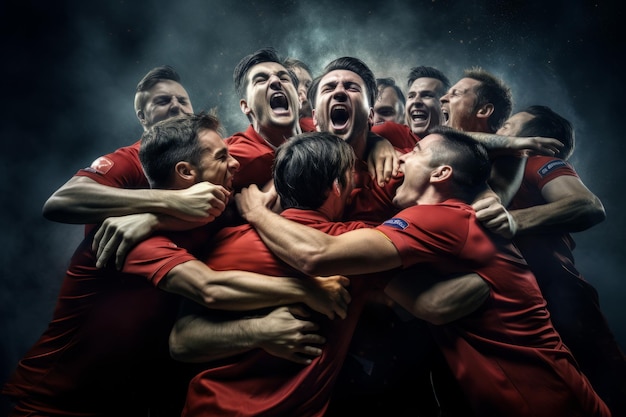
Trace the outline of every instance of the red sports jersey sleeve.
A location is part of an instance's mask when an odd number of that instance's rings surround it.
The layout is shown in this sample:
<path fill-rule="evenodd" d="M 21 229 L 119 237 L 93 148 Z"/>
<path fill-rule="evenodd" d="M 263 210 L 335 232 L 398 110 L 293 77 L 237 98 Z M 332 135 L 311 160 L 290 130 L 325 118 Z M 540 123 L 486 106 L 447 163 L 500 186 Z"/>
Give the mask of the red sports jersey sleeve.
<path fill-rule="evenodd" d="M 89 167 L 80 170 L 74 175 L 88 177 L 101 184 L 118 188 L 135 189 L 149 188 L 149 184 L 144 172 L 138 156 L 140 144 L 139 140 L 133 145 L 121 148 L 112 153 L 97 158 Z"/>

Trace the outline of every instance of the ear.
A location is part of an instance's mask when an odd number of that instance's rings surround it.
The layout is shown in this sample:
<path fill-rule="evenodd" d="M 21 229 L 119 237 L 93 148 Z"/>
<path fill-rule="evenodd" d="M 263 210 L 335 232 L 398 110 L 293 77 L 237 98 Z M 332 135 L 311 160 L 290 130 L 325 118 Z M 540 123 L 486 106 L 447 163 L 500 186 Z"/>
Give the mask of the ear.
<path fill-rule="evenodd" d="M 493 112 L 494 111 L 494 107 L 492 103 L 487 103 L 478 110 L 477 115 L 478 118 L 489 118 Z"/>
<path fill-rule="evenodd" d="M 312 109 L 312 117 L 314 126 L 317 131 L 318 129 L 318 122 L 316 116 L 316 110 L 314 109 Z"/>
<path fill-rule="evenodd" d="M 453 170 L 451 166 L 447 165 L 440 165 L 434 169 L 431 173 L 430 180 L 431 183 L 436 182 L 442 182 L 447 180 L 451 178 Z"/>
<path fill-rule="evenodd" d="M 241 99 L 239 103 L 241 111 L 245 114 L 243 115 L 249 116 L 251 110 L 247 103 L 247 101 L 243 99 Z"/>
<path fill-rule="evenodd" d="M 368 117 L 368 122 L 370 126 L 373 126 L 374 124 L 374 119 L 375 115 L 373 107 L 370 107 Z"/>
<path fill-rule="evenodd" d="M 340 184 L 338 179 L 335 179 L 333 182 L 333 187 L 332 189 L 334 193 L 337 197 L 341 196 L 341 192 L 342 188 Z"/>
<path fill-rule="evenodd" d="M 193 184 L 196 182 L 196 177 L 198 176 L 198 172 L 196 168 L 190 163 L 186 161 L 179 161 L 175 166 L 174 171 L 175 169 L 175 177 L 177 182 L 183 182 Z"/>
<path fill-rule="evenodd" d="M 144 112 L 141 110 L 137 110 L 136 113 L 136 115 L 139 120 L 141 124 L 145 126 L 146 123 L 145 116 Z"/>

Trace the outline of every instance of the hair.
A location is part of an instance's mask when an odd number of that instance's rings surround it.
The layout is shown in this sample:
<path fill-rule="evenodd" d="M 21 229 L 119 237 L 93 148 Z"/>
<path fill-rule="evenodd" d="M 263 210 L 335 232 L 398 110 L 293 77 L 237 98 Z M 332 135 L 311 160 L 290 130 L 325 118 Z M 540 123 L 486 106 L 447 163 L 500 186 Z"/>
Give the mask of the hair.
<path fill-rule="evenodd" d="M 502 126 L 511 114 L 512 108 L 512 96 L 510 88 L 501 80 L 479 67 L 473 67 L 464 71 L 464 77 L 473 79 L 479 81 L 480 85 L 476 89 L 476 94 L 478 98 L 476 105 L 476 109 L 484 105 L 489 103 L 493 104 L 494 110 L 488 120 L 489 126 L 492 133 Z"/>
<path fill-rule="evenodd" d="M 285 67 L 285 68 L 293 70 L 295 68 L 299 68 L 303 69 L 309 73 L 309 74 L 313 74 L 309 66 L 304 62 L 298 59 L 292 57 L 288 57 L 284 59 L 282 63 Z"/>
<path fill-rule="evenodd" d="M 139 154 L 139 158 L 152 188 L 167 188 L 170 182 L 175 165 L 182 160 L 195 165 L 199 164 L 201 157 L 201 149 L 198 139 L 198 133 L 203 130 L 213 130 L 222 134 L 222 126 L 213 109 L 211 112 L 202 112 L 198 114 L 187 114 L 160 121 L 142 134 Z"/>
<path fill-rule="evenodd" d="M 317 77 L 313 78 L 310 86 L 307 92 L 307 100 L 308 100 L 310 104 L 312 109 L 315 109 L 316 98 L 318 87 L 321 79 L 321 75 Z"/>
<path fill-rule="evenodd" d="M 446 126 L 435 126 L 429 133 L 443 136 L 444 140 L 433 145 L 433 155 L 431 161 L 432 166 L 445 165 L 451 165 L 453 170 L 452 180 L 456 187 L 456 192 L 465 197 L 466 202 L 472 200 L 476 194 L 485 188 L 491 172 L 491 162 L 486 149 L 482 144 L 463 132 Z"/>
<path fill-rule="evenodd" d="M 516 136 L 524 137 L 525 136 L 540 136 L 554 138 L 558 140 L 564 145 L 555 156 L 564 160 L 569 159 L 575 148 L 575 135 L 573 126 L 568 120 L 558 114 L 549 107 L 540 105 L 534 105 L 521 110 L 534 116 L 532 119 L 523 124 Z"/>
<path fill-rule="evenodd" d="M 351 57 L 341 57 L 330 62 L 324 69 L 322 73 L 322 77 L 331 72 L 337 70 L 345 70 L 354 72 L 362 78 L 365 84 L 368 101 L 371 108 L 374 105 L 378 92 L 376 84 L 376 79 L 372 71 L 364 62 L 357 58 Z"/>
<path fill-rule="evenodd" d="M 158 83 L 167 80 L 173 81 L 178 83 L 182 82 L 180 76 L 174 68 L 167 65 L 159 66 L 152 69 L 141 79 L 137 85 L 134 103 L 135 111 L 141 111 L 146 104 L 146 100 L 148 96 L 147 92 Z"/>
<path fill-rule="evenodd" d="M 251 68 L 256 65 L 267 62 L 274 62 L 283 65 L 282 61 L 275 49 L 271 47 L 265 47 L 267 48 L 262 48 L 242 58 L 236 66 L 233 73 L 233 79 L 236 92 L 239 98 L 245 98 L 246 91 L 248 83 L 247 75 Z M 290 75 L 296 85 L 297 85 L 297 78 L 290 70 Z"/>
<path fill-rule="evenodd" d="M 277 148 L 273 169 L 274 184 L 283 208 L 318 209 L 325 201 L 336 179 L 344 188 L 346 184 L 346 172 L 354 167 L 356 158 L 352 147 L 340 138 L 328 132 L 307 132 L 295 136 Z"/>
<path fill-rule="evenodd" d="M 406 86 L 410 88 L 414 81 L 419 78 L 432 78 L 441 81 L 442 87 L 438 95 L 443 96 L 451 86 L 450 82 L 443 72 L 433 67 L 427 66 L 418 66 L 411 68 Z"/>
<path fill-rule="evenodd" d="M 386 78 L 376 78 L 376 83 L 379 94 L 381 93 L 383 89 L 389 87 L 394 89 L 400 101 L 403 105 L 407 102 L 404 94 L 393 78 L 388 77 Z"/>

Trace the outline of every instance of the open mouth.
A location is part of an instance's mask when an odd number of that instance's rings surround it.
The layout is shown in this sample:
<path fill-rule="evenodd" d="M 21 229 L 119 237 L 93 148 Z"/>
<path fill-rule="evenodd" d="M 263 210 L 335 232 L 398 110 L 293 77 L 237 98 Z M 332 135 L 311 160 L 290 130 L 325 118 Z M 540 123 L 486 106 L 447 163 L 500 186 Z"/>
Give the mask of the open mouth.
<path fill-rule="evenodd" d="M 289 103 L 285 94 L 283 93 L 276 93 L 271 96 L 269 104 L 272 109 L 276 112 L 287 112 L 289 109 Z"/>
<path fill-rule="evenodd" d="M 345 127 L 349 119 L 350 114 L 346 106 L 339 105 L 332 108 L 330 113 L 330 117 L 332 125 L 335 129 L 340 129 Z"/>
<path fill-rule="evenodd" d="M 427 119 L 428 115 L 425 111 L 415 109 L 410 112 L 410 116 L 413 121 L 424 121 Z"/>
<path fill-rule="evenodd" d="M 444 119 L 444 124 L 446 124 L 448 122 L 449 118 L 449 113 L 447 109 L 442 108 L 442 112 Z"/>

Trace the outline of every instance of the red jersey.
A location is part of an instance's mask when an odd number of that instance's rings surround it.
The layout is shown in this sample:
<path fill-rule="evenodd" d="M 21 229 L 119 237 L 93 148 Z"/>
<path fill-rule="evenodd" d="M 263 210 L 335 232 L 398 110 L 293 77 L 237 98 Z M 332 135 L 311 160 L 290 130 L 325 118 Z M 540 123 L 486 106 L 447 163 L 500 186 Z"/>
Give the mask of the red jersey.
<path fill-rule="evenodd" d="M 414 206 L 404 210 L 377 228 L 393 242 L 402 258 L 404 268 L 422 262 L 439 272 L 446 273 L 471 270 L 479 274 L 491 288 L 489 299 L 476 311 L 454 322 L 439 326 L 430 326 L 435 339 L 476 413 L 482 417 L 493 416 L 521 417 L 531 416 L 610 416 L 606 406 L 593 390 L 588 380 L 579 370 L 573 357 L 553 327 L 543 298 L 536 281 L 521 255 L 509 242 L 488 235 L 477 221 L 472 207 L 457 201 L 450 200 L 443 204 Z"/>
<path fill-rule="evenodd" d="M 299 124 L 302 132 L 315 132 L 316 130 L 312 117 L 301 117 L 299 120 Z"/>
<path fill-rule="evenodd" d="M 140 140 L 132 145 L 120 148 L 113 152 L 100 157 L 93 161 L 91 165 L 76 172 L 74 176 L 85 176 L 103 185 L 119 188 L 130 189 L 145 189 L 150 188 L 149 182 L 145 175 L 138 155 L 140 146 Z M 87 224 L 85 227 L 85 236 L 93 229 L 94 224 Z"/>
<path fill-rule="evenodd" d="M 315 315 L 313 320 L 320 325 L 320 331 L 327 339 L 322 355 L 308 365 L 301 365 L 271 355 L 260 349 L 253 350 L 232 359 L 225 365 L 205 370 L 194 377 L 189 386 L 188 395 L 183 416 L 322 416 L 326 410 L 333 386 L 344 359 L 363 304 L 369 291 L 378 284 L 383 285 L 383 279 L 379 275 L 351 277 L 350 291 L 352 298 L 347 319 L 328 320 L 325 316 Z M 207 265 L 217 270 L 241 269 L 277 276 L 300 276 L 302 275 L 274 256 L 263 243 L 254 229 L 247 224 L 235 227 L 225 228 L 216 235 L 215 248 L 208 256 Z M 310 226 L 332 235 L 337 235 L 356 228 L 365 227 L 362 223 L 339 223 L 331 222 L 319 213 L 314 211 L 287 209 L 282 215 L 296 222 Z"/>
<path fill-rule="evenodd" d="M 244 187 L 255 184 L 261 188 L 272 179 L 272 165 L 274 160 L 276 148 L 260 136 L 254 129 L 251 124 L 245 132 L 237 133 L 230 137 L 225 139 L 230 153 L 240 164 L 240 170 L 234 175 L 233 186 L 234 190 L 238 192 Z"/>
<path fill-rule="evenodd" d="M 163 411 L 171 406 L 179 415 L 190 374 L 188 365 L 175 362 L 170 358 L 168 340 L 170 331 L 177 317 L 179 300 L 177 296 L 155 288 L 158 283 L 174 266 L 195 258 L 191 254 L 168 238 L 157 236 L 140 243 L 130 252 L 123 273 L 112 267 L 97 269 L 95 256 L 91 248 L 92 234 L 81 243 L 74 254 L 61 287 L 52 320 L 41 337 L 20 361 L 12 377 L 3 388 L 3 393 L 17 401 L 19 407 L 35 410 L 46 415 L 81 416 L 127 415 L 145 415 L 148 404 Z M 207 240 L 206 228 L 187 234 L 187 240 L 177 243 L 191 246 L 192 238 Z"/>
<path fill-rule="evenodd" d="M 570 234 L 566 233 L 542 233 L 540 238 L 535 234 L 515 236 L 514 241 L 530 265 L 534 268 L 534 272 L 540 280 L 546 275 L 547 279 L 555 273 L 560 274 L 563 268 L 582 279 L 575 267 L 573 253 L 575 243 Z M 510 203 L 509 210 L 522 209 L 547 203 L 541 193 L 542 188 L 550 181 L 564 175 L 578 177 L 574 169 L 565 161 L 553 157 L 541 156 L 530 156 L 527 161 L 522 183 L 518 191 Z M 550 254 L 554 256 L 545 256 Z"/>
<path fill-rule="evenodd" d="M 388 183 L 384 187 L 380 187 L 372 178 L 369 174 L 367 164 L 363 161 L 357 160 L 355 166 L 355 186 L 345 210 L 344 219 L 352 221 L 353 220 L 365 222 L 370 226 L 374 226 L 378 225 L 383 221 L 393 216 L 398 210 L 393 204 L 393 198 L 395 194 L 395 190 L 402 184 L 403 176 L 395 177 Z"/>
<path fill-rule="evenodd" d="M 373 125 L 371 131 L 381 136 L 389 141 L 396 148 L 409 150 L 413 148 L 417 142 L 421 139 L 415 135 L 407 125 L 397 123 L 390 121 L 386 121 L 386 122 Z"/>

